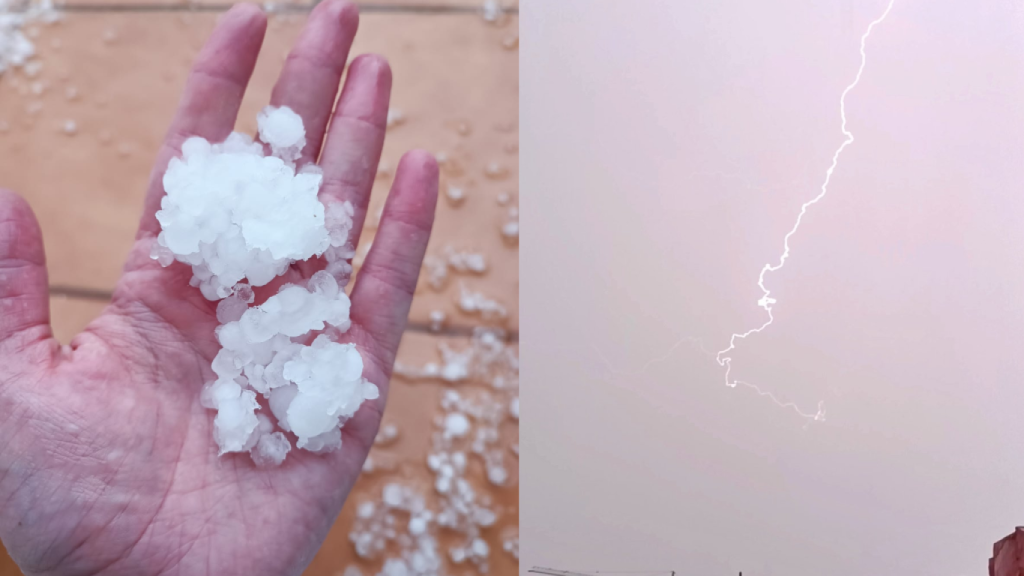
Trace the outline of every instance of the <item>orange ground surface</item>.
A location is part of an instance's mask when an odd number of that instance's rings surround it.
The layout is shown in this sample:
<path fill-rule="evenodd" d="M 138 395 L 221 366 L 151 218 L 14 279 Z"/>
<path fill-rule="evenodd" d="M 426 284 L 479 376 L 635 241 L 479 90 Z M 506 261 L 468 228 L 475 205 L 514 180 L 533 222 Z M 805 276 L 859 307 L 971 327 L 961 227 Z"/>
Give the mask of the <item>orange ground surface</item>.
<path fill-rule="evenodd" d="M 51 309 L 56 336 L 65 343 L 103 309 L 132 240 L 151 163 L 170 118 L 191 62 L 225 5 L 211 2 L 186 3 L 156 0 L 69 0 L 62 20 L 30 29 L 44 67 L 34 78 L 17 69 L 0 76 L 0 160 L 0 184 L 24 195 L 34 208 L 43 228 L 51 278 Z M 471 328 L 485 324 L 503 326 L 513 342 L 518 332 L 518 247 L 499 232 L 518 203 L 518 25 L 514 2 L 503 3 L 511 9 L 495 23 L 483 20 L 478 0 L 378 0 L 362 3 L 361 26 L 352 54 L 374 51 L 389 58 L 394 72 L 393 106 L 407 119 L 389 130 L 364 241 L 372 239 L 374 217 L 389 190 L 392 168 L 404 150 L 419 146 L 443 155 L 441 191 L 435 230 L 428 254 L 441 255 L 447 247 L 484 253 L 489 268 L 484 274 L 453 274 L 439 290 L 421 280 L 398 361 L 412 366 L 438 360 L 438 344 L 466 345 Z M 370 458 L 390 464 L 388 470 L 364 474 L 324 546 L 305 574 L 312 576 L 335 576 L 354 563 L 366 574 L 375 574 L 382 562 L 358 560 L 348 537 L 355 506 L 363 497 L 376 497 L 389 478 L 426 486 L 432 481 L 425 461 L 444 384 L 432 381 L 411 382 L 396 376 L 384 421 L 399 427 L 398 441 L 376 448 Z M 243 105 L 238 129 L 253 133 L 256 113 L 266 102 L 285 53 L 304 22 L 309 3 L 280 4 L 272 16 L 260 62 Z M 484 481 L 482 466 L 469 468 L 474 485 L 493 499 L 500 511 L 499 521 L 483 532 L 491 547 L 490 574 L 514 574 L 518 562 L 501 548 L 504 539 L 518 531 L 518 460 L 509 452 L 509 482 L 499 487 Z M 461 313 L 455 304 L 462 284 L 503 304 L 508 318 L 493 321 Z M 445 310 L 448 320 L 443 335 L 426 331 L 431 311 Z M 449 185 L 464 189 L 467 197 L 457 205 L 444 197 Z M 518 427 L 514 422 L 502 431 L 502 443 L 518 444 Z M 20 573 L 5 554 L 0 553 L 0 576 Z M 78 126 L 73 136 L 60 129 L 68 119 Z M 475 573 L 464 564 L 455 573 Z"/>

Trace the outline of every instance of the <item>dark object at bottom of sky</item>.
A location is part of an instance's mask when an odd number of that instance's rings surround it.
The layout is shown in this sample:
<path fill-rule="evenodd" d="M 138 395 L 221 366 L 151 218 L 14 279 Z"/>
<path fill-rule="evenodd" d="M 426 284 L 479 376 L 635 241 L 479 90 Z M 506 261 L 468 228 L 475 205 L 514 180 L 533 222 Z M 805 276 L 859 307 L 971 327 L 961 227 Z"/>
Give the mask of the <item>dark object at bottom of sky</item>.
<path fill-rule="evenodd" d="M 1024 575 L 1024 527 L 1018 526 L 1013 533 L 996 542 L 993 547 L 993 555 L 989 562 L 989 576 L 1019 576 Z"/>

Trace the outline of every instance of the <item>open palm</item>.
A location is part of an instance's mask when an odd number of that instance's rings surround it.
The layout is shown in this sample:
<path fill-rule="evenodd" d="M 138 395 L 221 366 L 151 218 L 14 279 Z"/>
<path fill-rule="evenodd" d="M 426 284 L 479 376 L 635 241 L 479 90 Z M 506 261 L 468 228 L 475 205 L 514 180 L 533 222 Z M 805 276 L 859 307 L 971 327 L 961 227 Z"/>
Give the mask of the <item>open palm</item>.
<path fill-rule="evenodd" d="M 213 376 L 209 366 L 217 351 L 215 306 L 189 285 L 191 270 L 178 262 L 164 269 L 148 257 L 158 228 L 154 215 L 163 196 L 162 171 L 187 137 L 195 135 L 219 142 L 231 131 L 266 29 L 266 17 L 253 5 L 238 5 L 224 15 L 197 60 L 153 172 L 137 239 L 108 308 L 66 347 L 54 340 L 49 324 L 47 276 L 39 228 L 27 204 L 14 193 L 0 191 L 0 536 L 14 560 L 29 574 L 95 574 L 270 575 L 297 574 L 311 561 L 354 483 L 378 428 L 392 367 L 431 228 L 437 192 L 437 166 L 426 152 L 409 152 L 400 163 L 374 244 L 352 290 L 352 327 L 344 337 L 358 346 L 365 360 L 364 377 L 381 388 L 381 399 L 366 403 L 344 427 L 342 449 L 322 456 L 294 450 L 280 468 L 257 468 L 246 453 L 218 457 L 212 433 L 213 413 L 199 405 L 200 387 Z M 359 18 L 354 5 L 328 0 L 316 7 L 286 63 L 270 103 L 289 106 L 303 117 L 309 143 L 300 162 L 318 160 L 324 171 L 323 195 L 353 202 L 356 241 L 382 148 L 391 81 L 388 64 L 378 56 L 362 56 L 352 61 L 340 98 L 336 94 Z M 284 280 L 311 275 L 315 265 L 295 265 Z M 274 287 L 257 292 L 257 304 Z"/>

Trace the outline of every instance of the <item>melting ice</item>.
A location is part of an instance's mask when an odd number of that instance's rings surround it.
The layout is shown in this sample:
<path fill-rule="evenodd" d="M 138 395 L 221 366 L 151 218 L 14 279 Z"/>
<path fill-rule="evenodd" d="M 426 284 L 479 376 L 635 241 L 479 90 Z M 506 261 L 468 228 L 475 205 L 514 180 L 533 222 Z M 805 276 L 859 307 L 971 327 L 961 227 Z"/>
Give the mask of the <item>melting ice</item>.
<path fill-rule="evenodd" d="M 317 196 L 323 175 L 316 164 L 295 167 L 306 141 L 301 118 L 288 107 L 266 107 L 257 117 L 260 142 L 236 132 L 219 144 L 195 136 L 183 142 L 181 158 L 172 159 L 163 178 L 166 193 L 156 217 L 162 227 L 150 255 L 165 267 L 176 261 L 192 266 L 192 282 L 208 300 L 218 300 L 216 336 L 222 347 L 211 365 L 217 378 L 203 385 L 201 405 L 217 411 L 213 433 L 221 453 L 248 451 L 258 465 L 280 464 L 293 447 L 288 432 L 297 439 L 294 447 L 319 453 L 341 447 L 341 428 L 364 401 L 378 398 L 378 388 L 363 378 L 363 359 L 354 345 L 335 342 L 328 334 L 344 333 L 350 326 L 350 301 L 343 289 L 351 273 L 350 258 L 355 254 L 348 242 L 353 212 L 350 202 L 322 204 Z M 287 271 L 293 263 L 323 255 L 328 266 L 301 284 L 286 284 L 257 307 L 253 287 L 264 286 Z"/>

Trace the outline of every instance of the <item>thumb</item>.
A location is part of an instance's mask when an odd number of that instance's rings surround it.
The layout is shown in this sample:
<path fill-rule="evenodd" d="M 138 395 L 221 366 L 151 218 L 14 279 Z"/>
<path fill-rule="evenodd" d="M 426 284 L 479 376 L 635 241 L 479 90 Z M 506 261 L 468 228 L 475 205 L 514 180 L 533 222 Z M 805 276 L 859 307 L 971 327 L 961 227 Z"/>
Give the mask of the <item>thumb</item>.
<path fill-rule="evenodd" d="M 40 228 L 31 209 L 25 200 L 11 191 L 0 189 L 0 346 L 5 347 L 10 343 L 24 345 L 50 336 L 48 282 L 43 244 Z"/>

